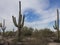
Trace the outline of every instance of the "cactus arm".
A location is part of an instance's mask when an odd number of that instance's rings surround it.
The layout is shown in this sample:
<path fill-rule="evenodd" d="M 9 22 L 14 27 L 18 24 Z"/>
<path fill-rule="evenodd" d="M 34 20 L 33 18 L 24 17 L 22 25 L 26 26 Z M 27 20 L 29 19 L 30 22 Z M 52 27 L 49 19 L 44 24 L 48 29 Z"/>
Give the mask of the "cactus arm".
<path fill-rule="evenodd" d="M 17 19 L 13 16 L 12 15 L 13 22 L 16 27 L 18 27 L 16 20 Z"/>
<path fill-rule="evenodd" d="M 25 15 L 23 15 L 22 24 L 22 28 L 24 24 Z"/>
<path fill-rule="evenodd" d="M 52 27 L 55 29 L 57 29 L 57 27 L 55 26 Z"/>
<path fill-rule="evenodd" d="M 53 27 L 55 29 L 57 29 L 57 25 L 56 24 L 57 24 L 55 20 L 55 24 Z"/>
<path fill-rule="evenodd" d="M 6 25 L 5 27 L 1 27 L 3 31 L 6 29 Z"/>

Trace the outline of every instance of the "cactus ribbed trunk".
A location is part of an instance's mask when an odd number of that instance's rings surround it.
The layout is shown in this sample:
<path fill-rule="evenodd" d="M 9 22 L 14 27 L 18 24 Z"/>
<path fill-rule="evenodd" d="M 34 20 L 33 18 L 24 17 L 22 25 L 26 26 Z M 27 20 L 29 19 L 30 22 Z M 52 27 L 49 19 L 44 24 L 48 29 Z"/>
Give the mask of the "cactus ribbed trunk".
<path fill-rule="evenodd" d="M 18 42 L 21 42 L 21 28 L 18 28 Z"/>
<path fill-rule="evenodd" d="M 58 35 L 57 33 L 57 38 L 59 41 L 59 13 L 57 9 L 57 29 Z"/>

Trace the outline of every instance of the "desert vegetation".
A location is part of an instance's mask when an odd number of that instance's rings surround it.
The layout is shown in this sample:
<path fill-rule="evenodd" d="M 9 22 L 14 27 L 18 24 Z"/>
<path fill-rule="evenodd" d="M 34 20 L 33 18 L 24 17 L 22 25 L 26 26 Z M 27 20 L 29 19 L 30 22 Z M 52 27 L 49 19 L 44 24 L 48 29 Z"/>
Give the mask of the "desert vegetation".
<path fill-rule="evenodd" d="M 0 32 L 0 44 L 4 45 L 2 44 L 7 45 L 19 45 L 17 44 L 24 45 L 48 45 L 49 42 L 52 42 L 56 39 L 60 40 L 58 39 L 60 39 L 60 35 L 59 31 L 60 33 L 59 28 L 59 20 L 58 16 L 59 18 L 58 11 L 57 9 L 57 20 L 55 21 L 55 25 L 53 26 L 55 30 L 56 29 L 58 31 L 52 31 L 52 30 L 47 28 L 41 29 L 35 29 L 31 27 L 24 26 L 24 23 L 25 15 L 22 15 L 21 12 L 21 2 L 19 0 L 19 15 L 18 22 L 16 22 L 16 17 L 12 16 L 12 19 L 14 24 L 17 28 L 17 30 L 15 32 L 14 29 L 11 31 L 7 31 L 5 32 L 6 27 L 5 22 L 5 20 L 3 20 L 3 23 L 0 23 L 0 26 L 3 32 Z M 58 33 L 58 37 L 57 35 Z"/>
<path fill-rule="evenodd" d="M 41 29 L 37 30 L 39 29 L 34 29 L 30 27 L 31 28 L 29 28 L 25 26 L 26 27 L 23 27 L 22 31 L 20 32 L 22 32 L 20 37 L 22 41 L 23 44 L 28 45 L 28 44 L 31 45 L 46 45 L 50 42 L 52 41 L 53 43 L 53 40 L 57 38 L 56 35 L 57 37 L 57 31 L 54 31 L 56 32 L 49 30 L 51 29 L 45 28 L 46 29 Z M 11 45 L 14 44 L 15 45 L 16 41 L 17 43 L 16 37 L 17 39 L 17 31 L 12 32 L 14 31 L 6 31 L 5 34 L 4 38 L 8 41 L 9 41 Z M 2 34 L 4 32 L 0 32 L 2 36 Z M 59 35 L 59 37 L 60 37 L 60 36 Z M 1 40 L 0 39 L 0 41 L 1 41 Z"/>

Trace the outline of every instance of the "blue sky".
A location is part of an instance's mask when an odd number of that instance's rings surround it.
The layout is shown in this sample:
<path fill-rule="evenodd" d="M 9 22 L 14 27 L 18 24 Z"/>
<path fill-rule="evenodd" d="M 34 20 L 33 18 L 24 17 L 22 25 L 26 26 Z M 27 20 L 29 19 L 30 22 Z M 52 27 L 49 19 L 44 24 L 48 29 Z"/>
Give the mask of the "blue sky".
<path fill-rule="evenodd" d="M 38 16 L 41 14 L 36 13 L 34 9 L 26 9 L 23 14 L 24 14 L 26 18 L 25 21 L 29 22 L 33 22 L 38 21 L 40 17 Z M 40 20 L 41 20 L 41 19 L 40 18 Z"/>
<path fill-rule="evenodd" d="M 60 8 L 60 0 L 49 0 L 49 4 L 50 4 L 48 8 L 46 9 L 55 8 Z"/>
<path fill-rule="evenodd" d="M 56 19 L 56 14 L 57 16 L 56 10 L 58 7 L 59 11 L 60 14 L 60 0 L 1 0 L 0 3 L 0 21 L 1 23 L 4 18 L 6 21 L 6 28 L 7 26 L 6 30 L 13 30 L 11 29 L 16 28 L 13 23 L 12 19 L 12 15 L 16 17 L 16 18 L 18 22 L 19 8 L 19 1 L 21 1 L 21 8 L 22 6 L 21 11 L 22 15 L 23 15 L 27 16 L 25 18 L 25 24 L 23 25 L 30 27 L 40 29 L 45 28 L 49 28 L 53 30 L 55 30 L 53 28 L 54 22 Z"/>

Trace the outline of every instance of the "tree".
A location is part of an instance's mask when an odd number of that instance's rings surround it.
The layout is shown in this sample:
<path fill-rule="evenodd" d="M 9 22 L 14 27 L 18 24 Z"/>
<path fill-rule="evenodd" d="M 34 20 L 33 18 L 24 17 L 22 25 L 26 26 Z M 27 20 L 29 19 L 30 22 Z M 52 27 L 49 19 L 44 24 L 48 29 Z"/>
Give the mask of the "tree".
<path fill-rule="evenodd" d="M 29 28 L 25 26 L 22 30 L 22 34 L 25 36 L 31 36 L 32 34 L 34 29 L 30 27 L 31 28 Z"/>

